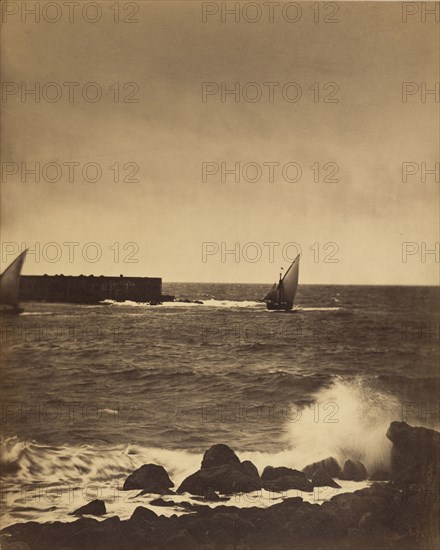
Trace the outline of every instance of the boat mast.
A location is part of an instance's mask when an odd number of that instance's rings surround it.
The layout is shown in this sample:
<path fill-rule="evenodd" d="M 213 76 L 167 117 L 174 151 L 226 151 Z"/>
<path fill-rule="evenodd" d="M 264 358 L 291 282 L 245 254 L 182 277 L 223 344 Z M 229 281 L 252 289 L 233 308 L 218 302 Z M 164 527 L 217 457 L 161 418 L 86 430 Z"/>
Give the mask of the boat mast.
<path fill-rule="evenodd" d="M 282 301 L 282 297 L 281 293 L 282 289 L 282 275 L 281 271 L 279 275 L 278 292 L 278 303 L 281 303 Z"/>

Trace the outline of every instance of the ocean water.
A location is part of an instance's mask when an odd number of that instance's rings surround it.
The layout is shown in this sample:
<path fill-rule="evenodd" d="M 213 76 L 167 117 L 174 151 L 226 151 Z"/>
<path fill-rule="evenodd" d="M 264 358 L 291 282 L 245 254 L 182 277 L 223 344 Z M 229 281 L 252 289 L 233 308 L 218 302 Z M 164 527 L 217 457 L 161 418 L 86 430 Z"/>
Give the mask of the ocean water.
<path fill-rule="evenodd" d="M 299 469 L 307 464 L 332 455 L 342 462 L 349 458 L 362 460 L 370 472 L 389 465 L 390 444 L 384 434 L 392 419 L 438 429 L 439 413 L 439 293 L 431 287 L 299 286 L 296 310 L 290 313 L 268 312 L 259 300 L 268 289 L 267 285 L 193 284 L 164 284 L 163 291 L 183 299 L 202 300 L 204 304 L 169 303 L 159 306 L 126 302 L 95 306 L 33 303 L 25 304 L 25 313 L 17 317 L 2 318 L 2 469 L 2 526 L 19 521 L 73 520 L 69 513 L 93 498 L 104 498 L 110 515 L 129 517 L 137 504 L 148 505 L 148 497 L 120 491 L 126 476 L 143 463 L 163 464 L 177 486 L 185 477 L 199 468 L 203 452 L 214 443 L 228 443 L 242 459 L 251 459 L 262 473 L 263 467 L 282 465 Z M 234 505 L 268 505 L 291 493 L 285 495 L 262 493 L 232 497 Z M 318 493 L 300 495 L 317 503 L 333 495 Z M 344 481 L 343 490 L 352 490 L 364 485 Z M 165 508 L 155 508 L 156 513 L 175 513 Z"/>

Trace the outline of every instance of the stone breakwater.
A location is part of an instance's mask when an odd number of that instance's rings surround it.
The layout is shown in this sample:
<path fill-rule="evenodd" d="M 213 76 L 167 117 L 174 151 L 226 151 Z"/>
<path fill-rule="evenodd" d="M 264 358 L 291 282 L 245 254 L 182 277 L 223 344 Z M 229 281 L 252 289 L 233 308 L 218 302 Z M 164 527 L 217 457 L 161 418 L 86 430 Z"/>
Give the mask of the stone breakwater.
<path fill-rule="evenodd" d="M 242 461 L 227 445 L 217 444 L 206 451 L 199 470 L 186 478 L 177 489 L 164 468 L 155 464 L 146 464 L 132 473 L 125 481 L 124 490 L 139 490 L 146 498 L 146 505 L 156 507 L 159 513 L 142 506 L 136 508 L 129 520 L 121 521 L 117 516 L 107 517 L 105 502 L 97 500 L 71 512 L 80 519 L 67 523 L 44 523 L 30 522 L 13 525 L 1 530 L 1 550 L 142 550 L 147 549 L 170 550 L 199 550 L 328 549 L 352 550 L 377 547 L 381 549 L 433 549 L 439 546 L 439 477 L 440 433 L 426 428 L 412 427 L 403 422 L 392 422 L 386 435 L 392 443 L 390 472 L 379 471 L 368 473 L 363 463 L 348 459 L 342 467 L 331 457 L 308 466 L 302 472 L 290 468 L 267 466 L 260 475 L 252 461 Z M 263 489 L 279 492 L 292 489 L 308 492 L 317 487 L 340 487 L 337 479 L 359 481 L 370 479 L 372 486 L 349 493 L 341 493 L 319 505 L 306 502 L 300 497 L 290 497 L 267 508 L 227 506 L 220 504 L 225 495 L 245 493 Z M 159 515 L 160 507 L 180 507 L 185 514 L 168 517 Z M 201 503 L 174 502 L 171 495 L 188 493 Z"/>

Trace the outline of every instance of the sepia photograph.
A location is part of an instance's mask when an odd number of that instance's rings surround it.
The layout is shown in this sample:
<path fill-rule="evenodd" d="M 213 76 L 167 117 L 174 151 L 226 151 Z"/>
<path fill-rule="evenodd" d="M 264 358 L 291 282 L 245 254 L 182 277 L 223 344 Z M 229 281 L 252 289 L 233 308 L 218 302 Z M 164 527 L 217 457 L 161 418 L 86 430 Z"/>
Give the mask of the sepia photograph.
<path fill-rule="evenodd" d="M 141 0 L 1 0 L 0 5 L 1 130 L 0 257 L 0 550 L 439 550 L 440 541 L 440 1 Z"/>

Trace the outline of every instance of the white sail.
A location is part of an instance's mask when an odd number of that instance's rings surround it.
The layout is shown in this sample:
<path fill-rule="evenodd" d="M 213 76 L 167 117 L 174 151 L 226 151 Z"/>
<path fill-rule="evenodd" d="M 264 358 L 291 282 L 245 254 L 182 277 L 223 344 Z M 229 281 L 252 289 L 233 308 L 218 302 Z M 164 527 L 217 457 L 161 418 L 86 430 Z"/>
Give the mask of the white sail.
<path fill-rule="evenodd" d="M 4 272 L 0 276 L 0 303 L 2 304 L 11 306 L 15 308 L 19 306 L 19 290 L 20 276 L 27 250 L 20 254 Z"/>
<path fill-rule="evenodd" d="M 276 301 L 278 296 L 278 286 L 275 282 L 268 294 L 264 297 L 263 301 Z"/>
<path fill-rule="evenodd" d="M 287 271 L 283 278 L 281 282 L 281 290 L 282 300 L 293 305 L 298 286 L 299 268 L 299 262 L 300 256 L 298 255 Z"/>

